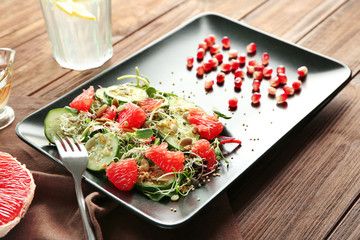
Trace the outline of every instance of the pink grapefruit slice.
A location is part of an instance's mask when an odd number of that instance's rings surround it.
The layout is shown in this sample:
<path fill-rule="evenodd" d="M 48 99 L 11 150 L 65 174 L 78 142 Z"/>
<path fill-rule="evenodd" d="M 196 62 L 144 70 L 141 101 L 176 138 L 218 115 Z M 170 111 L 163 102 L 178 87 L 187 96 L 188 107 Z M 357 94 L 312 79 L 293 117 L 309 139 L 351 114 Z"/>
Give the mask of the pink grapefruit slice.
<path fill-rule="evenodd" d="M 34 195 L 35 185 L 32 175 L 28 169 L 8 153 L 0 152 L 0 238 L 4 236 L 21 221 L 20 220 L 25 214 L 30 205 Z"/>

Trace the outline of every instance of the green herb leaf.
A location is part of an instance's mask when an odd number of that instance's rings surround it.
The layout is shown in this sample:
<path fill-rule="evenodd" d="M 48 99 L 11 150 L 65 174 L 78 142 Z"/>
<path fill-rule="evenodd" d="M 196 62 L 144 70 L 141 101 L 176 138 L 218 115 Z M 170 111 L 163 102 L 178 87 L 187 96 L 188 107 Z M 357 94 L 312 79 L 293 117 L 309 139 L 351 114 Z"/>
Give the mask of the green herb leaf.
<path fill-rule="evenodd" d="M 215 113 L 220 117 L 224 118 L 225 119 L 230 119 L 233 117 L 230 117 L 220 112 L 215 108 L 212 109 L 214 113 Z"/>
<path fill-rule="evenodd" d="M 156 94 L 157 90 L 156 89 L 152 87 L 148 87 L 146 90 L 147 95 L 150 97 L 152 97 Z"/>
<path fill-rule="evenodd" d="M 151 137 L 152 135 L 153 137 L 153 133 L 152 129 L 146 128 L 147 129 L 142 129 L 136 130 L 135 134 L 138 139 L 146 139 Z"/>
<path fill-rule="evenodd" d="M 154 142 L 154 145 L 160 145 L 161 138 L 160 140 L 160 138 L 156 138 Z"/>

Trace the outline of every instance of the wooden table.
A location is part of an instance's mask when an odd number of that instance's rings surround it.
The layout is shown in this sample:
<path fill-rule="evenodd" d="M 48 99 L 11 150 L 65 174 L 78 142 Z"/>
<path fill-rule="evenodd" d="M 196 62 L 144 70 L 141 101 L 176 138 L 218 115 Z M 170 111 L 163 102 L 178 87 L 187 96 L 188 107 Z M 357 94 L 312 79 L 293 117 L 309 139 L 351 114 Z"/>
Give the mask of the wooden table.
<path fill-rule="evenodd" d="M 21 141 L 15 134 L 16 123 L 32 112 L 56 99 L 90 78 L 112 66 L 193 17 L 204 12 L 217 12 L 286 40 L 341 61 L 349 66 L 352 71 L 351 82 L 315 117 L 308 122 L 301 131 L 293 134 L 279 145 L 279 152 L 273 152 L 267 161 L 257 163 L 227 190 L 222 195 L 229 204 L 237 225 L 233 227 L 246 239 L 360 239 L 360 74 L 360 0 L 304 0 L 300 1 L 280 0 L 146 0 L 132 1 L 112 0 L 112 21 L 114 57 L 100 68 L 80 72 L 61 68 L 53 59 L 39 2 L 35 0 L 3 0 L 0 9 L 0 46 L 12 48 L 17 51 L 14 67 L 12 91 L 9 103 L 17 113 L 15 122 L 0 132 L 0 136 L 5 133 L 13 132 L 10 139 L 0 139 L 0 151 L 12 151 L 14 143 L 26 155 L 48 161 L 45 157 Z M 55 165 L 44 167 L 40 161 L 26 164 L 30 170 L 51 173 L 68 174 Z"/>

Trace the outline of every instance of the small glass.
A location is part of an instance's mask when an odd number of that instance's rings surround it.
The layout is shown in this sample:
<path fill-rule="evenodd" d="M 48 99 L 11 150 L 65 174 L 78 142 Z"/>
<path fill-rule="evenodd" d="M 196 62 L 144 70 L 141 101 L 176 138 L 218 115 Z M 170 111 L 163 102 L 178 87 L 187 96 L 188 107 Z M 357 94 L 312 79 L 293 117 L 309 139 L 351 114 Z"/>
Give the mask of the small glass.
<path fill-rule="evenodd" d="M 40 0 L 50 42 L 54 58 L 62 67 L 77 70 L 84 70 L 99 67 L 112 57 L 113 52 L 112 45 L 111 12 L 111 0 Z"/>
<path fill-rule="evenodd" d="M 7 48 L 0 48 L 0 130 L 6 127 L 14 121 L 15 115 L 13 109 L 7 105 L 8 100 L 10 93 L 11 84 L 12 76 L 12 67 L 15 55 L 15 51 L 11 49 Z"/>

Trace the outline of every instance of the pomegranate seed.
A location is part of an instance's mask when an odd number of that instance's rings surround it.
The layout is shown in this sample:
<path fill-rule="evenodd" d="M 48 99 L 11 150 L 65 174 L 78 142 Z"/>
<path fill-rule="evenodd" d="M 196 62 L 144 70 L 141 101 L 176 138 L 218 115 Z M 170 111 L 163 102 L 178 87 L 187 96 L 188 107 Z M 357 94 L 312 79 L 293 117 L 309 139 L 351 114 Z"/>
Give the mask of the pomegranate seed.
<path fill-rule="evenodd" d="M 205 71 L 203 67 L 204 66 L 199 66 L 199 68 L 198 66 L 196 70 L 198 75 L 201 76 L 203 75 Z"/>
<path fill-rule="evenodd" d="M 248 64 L 249 65 L 255 67 L 259 64 L 258 63 L 256 60 L 250 60 Z"/>
<path fill-rule="evenodd" d="M 219 52 L 220 48 L 220 46 L 216 44 L 215 44 L 211 47 L 210 48 L 210 52 L 211 54 L 215 54 Z"/>
<path fill-rule="evenodd" d="M 276 88 L 272 87 L 269 87 L 268 89 L 268 93 L 271 95 L 275 95 L 276 93 Z"/>
<path fill-rule="evenodd" d="M 205 54 L 205 50 L 203 48 L 199 48 L 197 54 L 197 59 L 199 59 L 200 60 L 204 58 Z"/>
<path fill-rule="evenodd" d="M 198 49 L 199 47 L 199 49 L 202 48 L 206 51 L 208 48 L 207 43 L 205 42 L 200 42 L 199 45 Z"/>
<path fill-rule="evenodd" d="M 215 54 L 214 56 L 218 61 L 220 63 L 224 62 L 223 61 L 223 55 L 220 53 Z"/>
<path fill-rule="evenodd" d="M 287 76 L 283 73 L 279 73 L 278 76 L 278 78 L 281 84 L 286 84 L 287 82 Z"/>
<path fill-rule="evenodd" d="M 217 67 L 219 63 L 217 58 L 213 57 L 213 58 L 208 61 L 210 61 L 211 60 L 213 64 L 213 68 Z"/>
<path fill-rule="evenodd" d="M 210 61 L 211 59 L 207 62 L 202 62 L 202 65 L 205 71 L 206 72 L 210 71 L 213 67 L 213 63 Z"/>
<path fill-rule="evenodd" d="M 260 83 L 261 85 L 260 81 L 256 80 L 255 80 L 252 85 L 253 89 L 254 92 L 258 92 L 259 91 Z"/>
<path fill-rule="evenodd" d="M 221 73 L 218 73 L 216 79 L 218 84 L 219 83 L 223 83 L 225 79 L 225 74 L 223 72 L 219 72 Z"/>
<path fill-rule="evenodd" d="M 249 74 L 253 74 L 255 71 L 255 67 L 253 66 L 248 65 L 247 68 L 247 73 Z"/>
<path fill-rule="evenodd" d="M 287 95 L 293 95 L 294 93 L 294 88 L 290 86 L 287 85 L 283 87 L 284 93 Z"/>
<path fill-rule="evenodd" d="M 211 90 L 214 84 L 214 81 L 212 80 L 207 80 L 209 79 L 205 80 L 205 89 L 207 90 Z"/>
<path fill-rule="evenodd" d="M 280 83 L 279 79 L 276 75 L 274 78 L 273 76 L 270 80 L 270 86 L 275 87 L 277 87 Z"/>
<path fill-rule="evenodd" d="M 193 57 L 187 57 L 187 67 L 191 68 L 192 66 L 193 68 L 194 58 Z"/>
<path fill-rule="evenodd" d="M 208 47 L 212 47 L 214 45 L 215 41 L 213 41 L 213 39 L 209 37 L 208 37 L 204 39 L 204 41 L 207 45 Z"/>
<path fill-rule="evenodd" d="M 230 45 L 230 41 L 228 37 L 226 36 L 224 36 L 222 40 L 222 44 L 224 49 L 229 49 L 231 44 Z"/>
<path fill-rule="evenodd" d="M 235 97 L 232 98 L 228 101 L 230 109 L 231 108 L 236 108 L 238 103 L 238 99 Z"/>
<path fill-rule="evenodd" d="M 286 94 L 285 93 L 280 95 L 276 98 L 277 104 L 280 104 L 286 102 L 287 98 L 288 98 Z"/>
<path fill-rule="evenodd" d="M 238 59 L 240 63 L 241 64 L 245 64 L 246 62 L 246 56 L 243 52 L 242 55 L 241 53 Z"/>
<path fill-rule="evenodd" d="M 303 77 L 307 74 L 308 70 L 306 66 L 301 66 L 303 67 L 298 68 L 297 73 L 298 71 L 298 75 L 301 77 Z"/>
<path fill-rule="evenodd" d="M 244 78 L 245 74 L 242 70 L 238 70 L 234 72 L 235 79 L 236 78 Z"/>
<path fill-rule="evenodd" d="M 231 65 L 228 63 L 223 63 L 221 66 L 221 71 L 224 72 L 229 72 L 231 69 Z"/>
<path fill-rule="evenodd" d="M 257 47 L 255 43 L 251 43 L 247 45 L 246 49 L 249 54 L 255 53 L 256 51 L 256 47 Z"/>
<path fill-rule="evenodd" d="M 239 89 L 240 87 L 241 89 L 242 83 L 242 79 L 240 78 L 235 78 L 234 82 L 235 88 Z"/>
<path fill-rule="evenodd" d="M 263 70 L 263 76 L 267 78 L 270 78 L 272 74 L 273 71 L 271 67 L 265 67 Z"/>
<path fill-rule="evenodd" d="M 259 103 L 261 96 L 259 93 L 254 93 L 251 98 L 252 103 L 255 104 Z"/>
<path fill-rule="evenodd" d="M 301 89 L 300 88 L 300 87 L 302 83 L 300 80 L 295 80 L 292 85 L 294 89 L 295 90 Z"/>
<path fill-rule="evenodd" d="M 231 63 L 231 69 L 233 70 L 237 70 L 240 66 L 240 64 L 237 60 L 233 59 L 232 58 L 230 65 Z"/>
<path fill-rule="evenodd" d="M 263 72 L 264 66 L 262 65 L 257 65 L 255 69 L 256 71 Z"/>
<path fill-rule="evenodd" d="M 209 38 L 211 42 L 215 43 L 216 39 L 216 36 L 212 34 L 211 34 L 207 37 Z"/>
<path fill-rule="evenodd" d="M 260 71 L 255 71 L 253 75 L 254 79 L 257 80 L 261 80 L 263 77 L 263 73 Z"/>
<path fill-rule="evenodd" d="M 285 67 L 283 65 L 279 65 L 277 68 L 277 74 L 281 74 L 279 73 L 285 74 Z"/>
<path fill-rule="evenodd" d="M 269 54 L 266 52 L 264 52 L 261 59 L 262 64 L 265 66 L 269 63 Z"/>
<path fill-rule="evenodd" d="M 238 50 L 234 49 L 232 49 L 228 52 L 229 58 L 237 58 L 238 52 Z"/>

